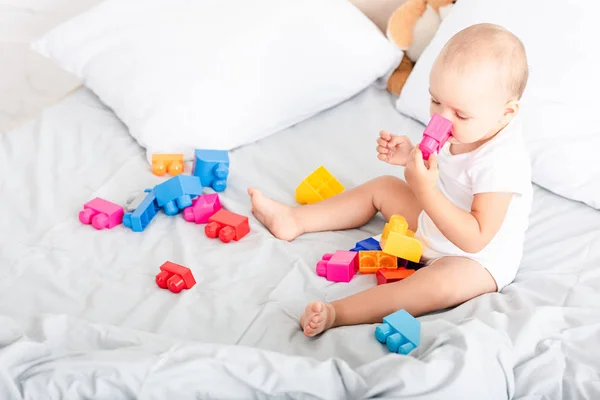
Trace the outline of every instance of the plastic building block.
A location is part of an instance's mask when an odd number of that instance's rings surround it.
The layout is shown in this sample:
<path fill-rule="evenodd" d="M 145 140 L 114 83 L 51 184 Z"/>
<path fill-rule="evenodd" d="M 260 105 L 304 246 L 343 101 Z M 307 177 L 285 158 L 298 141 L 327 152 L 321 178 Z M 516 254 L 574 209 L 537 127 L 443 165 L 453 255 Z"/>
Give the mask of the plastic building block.
<path fill-rule="evenodd" d="M 419 149 L 422 151 L 423 159 L 428 160 L 430 154 L 439 152 L 440 150 L 451 136 L 452 134 L 452 122 L 437 114 L 433 114 L 432 118 L 424 130 L 422 139 L 419 145 Z"/>
<path fill-rule="evenodd" d="M 404 279 L 413 274 L 416 270 L 407 269 L 402 267 L 397 269 L 381 269 L 377 271 L 376 276 L 378 285 L 390 283 L 398 281 Z"/>
<path fill-rule="evenodd" d="M 192 205 L 192 198 L 202 194 L 202 186 L 198 177 L 186 175 L 178 175 L 158 185 L 153 189 L 156 196 L 156 200 L 159 207 L 163 207 L 165 214 L 170 215 L 175 215 L 181 210 Z"/>
<path fill-rule="evenodd" d="M 382 324 L 375 329 L 375 335 L 378 341 L 387 345 L 388 349 L 392 352 L 406 355 L 420 345 L 420 322 L 406 311 L 402 309 L 385 317 Z"/>
<path fill-rule="evenodd" d="M 178 293 L 183 289 L 191 289 L 196 283 L 196 282 L 190 269 L 181 265 L 166 261 L 160 268 L 161 272 L 157 274 L 155 279 L 156 283 L 160 288 L 169 290 L 174 293 Z"/>
<path fill-rule="evenodd" d="M 317 275 L 325 277 L 328 281 L 341 282 L 350 282 L 358 270 L 358 253 L 350 251 L 336 251 L 334 254 L 326 253 L 318 263 L 316 267 Z"/>
<path fill-rule="evenodd" d="M 195 151 L 192 174 L 200 178 L 201 184 L 205 187 L 211 187 L 217 192 L 221 192 L 225 190 L 227 185 L 227 178 L 229 174 L 229 168 L 230 162 L 228 152 L 221 150 L 203 150 L 197 149 Z"/>
<path fill-rule="evenodd" d="M 222 209 L 209 218 L 208 223 L 205 227 L 205 233 L 207 237 L 216 239 L 217 235 L 222 242 L 227 243 L 233 240 L 238 241 L 246 235 L 250 231 L 248 218 L 244 216 Z"/>
<path fill-rule="evenodd" d="M 384 268 L 389 269 L 395 269 L 398 267 L 397 262 L 397 257 L 392 255 L 386 254 L 381 251 L 359 251 L 359 271 L 363 274 L 369 274 L 376 273 L 380 269 Z"/>
<path fill-rule="evenodd" d="M 126 213 L 123 218 L 123 223 L 126 227 L 130 228 L 135 232 L 142 232 L 156 215 L 160 209 L 156 201 L 154 190 L 150 190 L 146 195 L 142 202 L 139 205 L 133 212 Z"/>
<path fill-rule="evenodd" d="M 388 223 L 385 224 L 384 230 L 381 239 L 380 244 L 383 252 L 401 258 L 418 263 L 420 260 L 422 253 L 422 245 L 414 236 L 414 232 L 408 229 L 408 224 L 405 218 L 399 215 L 393 215 Z"/>
<path fill-rule="evenodd" d="M 174 176 L 181 174 L 184 170 L 184 158 L 183 154 L 152 154 L 152 171 L 155 175 L 162 176 L 167 172 L 171 175 Z"/>
<path fill-rule="evenodd" d="M 350 249 L 350 251 L 356 251 L 354 252 L 365 251 L 376 251 L 381 250 L 380 244 L 379 240 L 375 239 L 375 237 L 371 237 L 373 238 L 368 238 L 364 240 L 360 241 L 356 243 L 354 248 Z"/>
<path fill-rule="evenodd" d="M 94 198 L 94 199 L 84 204 L 84 209 L 79 214 L 79 218 L 80 222 L 87 225 L 91 224 L 95 229 L 100 230 L 104 228 L 110 229 L 122 223 L 124 213 L 124 209 L 119 205 L 100 198 Z"/>
<path fill-rule="evenodd" d="M 312 204 L 336 195 L 344 191 L 344 187 L 325 167 L 320 166 L 306 178 L 304 179 L 296 189 L 295 196 L 297 202 L 301 204 Z"/>
<path fill-rule="evenodd" d="M 184 219 L 189 222 L 194 222 L 197 224 L 204 224 L 208 223 L 210 217 L 220 210 L 223 209 L 222 208 L 218 194 L 214 193 L 215 194 L 205 194 L 200 196 L 192 201 L 192 206 L 185 208 L 183 212 Z"/>
<path fill-rule="evenodd" d="M 125 208 L 124 206 L 125 211 L 130 213 L 136 210 L 140 205 L 147 195 L 152 189 L 145 189 L 144 191 L 139 193 L 134 196 L 131 196 L 126 202 Z"/>

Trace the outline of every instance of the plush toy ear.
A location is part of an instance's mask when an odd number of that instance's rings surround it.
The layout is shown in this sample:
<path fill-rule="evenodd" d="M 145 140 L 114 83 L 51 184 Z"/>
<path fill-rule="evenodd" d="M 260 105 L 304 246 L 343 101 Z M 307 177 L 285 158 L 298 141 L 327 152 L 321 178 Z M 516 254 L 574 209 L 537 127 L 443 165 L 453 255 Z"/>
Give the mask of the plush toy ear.
<path fill-rule="evenodd" d="M 399 67 L 394 71 L 390 77 L 387 82 L 387 88 L 389 92 L 395 95 L 399 95 L 404 85 L 414 66 L 414 63 L 404 54 L 403 58 Z"/>
<path fill-rule="evenodd" d="M 427 4 L 427 0 L 409 0 L 401 5 L 391 16 L 388 22 L 387 33 L 387 37 L 397 46 L 404 51 L 410 46 L 413 41 L 413 31 L 416 23 L 425 11 Z"/>

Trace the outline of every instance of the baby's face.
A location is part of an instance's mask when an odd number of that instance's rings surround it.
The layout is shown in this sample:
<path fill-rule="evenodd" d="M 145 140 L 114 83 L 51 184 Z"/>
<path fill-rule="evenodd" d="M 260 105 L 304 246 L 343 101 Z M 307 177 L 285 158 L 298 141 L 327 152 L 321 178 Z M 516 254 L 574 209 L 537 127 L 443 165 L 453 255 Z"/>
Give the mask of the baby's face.
<path fill-rule="evenodd" d="M 450 140 L 451 143 L 474 143 L 490 138 L 506 124 L 505 116 L 507 100 L 506 94 L 498 80 L 498 75 L 490 68 L 466 68 L 462 73 L 451 67 L 447 69 L 441 62 L 435 61 L 430 76 L 430 92 L 431 96 L 430 115 L 436 113 L 453 122 L 453 136 Z"/>

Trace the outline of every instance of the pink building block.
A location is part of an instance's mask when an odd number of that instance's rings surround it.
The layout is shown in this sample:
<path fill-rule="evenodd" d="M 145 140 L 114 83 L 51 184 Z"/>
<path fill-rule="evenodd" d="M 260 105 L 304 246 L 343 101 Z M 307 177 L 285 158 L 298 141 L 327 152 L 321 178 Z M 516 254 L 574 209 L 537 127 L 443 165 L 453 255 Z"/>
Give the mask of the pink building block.
<path fill-rule="evenodd" d="M 337 282 L 349 282 L 354 276 L 358 270 L 359 266 L 358 259 L 358 253 L 350 251 L 336 251 L 334 255 L 329 253 L 323 255 L 322 259 L 317 263 L 316 271 L 319 276 L 324 276 L 327 280 Z"/>
<path fill-rule="evenodd" d="M 96 198 L 84 204 L 84 209 L 79 214 L 79 220 L 84 224 L 91 224 L 95 229 L 99 230 L 105 228 L 110 229 L 122 223 L 124 213 L 124 209 L 119 205 L 100 198 Z"/>
<path fill-rule="evenodd" d="M 430 154 L 439 152 L 440 150 L 451 136 L 452 134 L 452 123 L 448 120 L 438 114 L 434 114 L 423 132 L 423 137 L 419 146 L 419 148 L 423 155 L 423 159 L 428 160 Z"/>
<path fill-rule="evenodd" d="M 200 196 L 192 201 L 192 206 L 188 207 L 183 210 L 183 216 L 186 221 L 190 222 L 194 222 L 197 224 L 205 224 L 209 222 L 209 218 L 222 208 L 218 194 L 214 193 L 215 194 L 205 194 Z"/>

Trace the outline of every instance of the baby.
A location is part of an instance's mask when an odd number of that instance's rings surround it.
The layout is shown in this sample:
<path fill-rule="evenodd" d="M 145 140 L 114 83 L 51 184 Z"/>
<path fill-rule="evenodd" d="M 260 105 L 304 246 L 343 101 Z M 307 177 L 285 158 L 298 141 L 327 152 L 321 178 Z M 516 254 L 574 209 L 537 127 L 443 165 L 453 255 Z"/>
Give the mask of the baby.
<path fill-rule="evenodd" d="M 393 176 L 382 176 L 336 196 L 315 204 L 293 207 L 278 203 L 254 189 L 249 189 L 254 215 L 278 238 L 290 241 L 303 233 L 354 228 L 365 224 L 379 211 L 388 221 L 393 214 L 403 215 L 422 244 L 424 267 L 402 281 L 378 286 L 332 303 L 310 302 L 299 322 L 306 336 L 313 336 L 336 326 L 381 322 L 382 318 L 402 308 L 414 316 L 455 306 L 482 294 L 499 291 L 514 279 L 522 257 L 524 235 L 527 228 L 532 199 L 530 163 L 517 116 L 520 108 L 520 99 L 529 77 L 525 49 L 518 38 L 502 27 L 490 24 L 478 24 L 464 29 L 451 38 L 437 57 L 430 74 L 430 114 L 437 113 L 453 123 L 452 136 L 437 156 L 433 154 L 425 162 L 419 149 L 406 137 L 382 131 L 377 141 L 378 160 L 404 167 L 405 181 Z"/>

